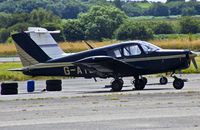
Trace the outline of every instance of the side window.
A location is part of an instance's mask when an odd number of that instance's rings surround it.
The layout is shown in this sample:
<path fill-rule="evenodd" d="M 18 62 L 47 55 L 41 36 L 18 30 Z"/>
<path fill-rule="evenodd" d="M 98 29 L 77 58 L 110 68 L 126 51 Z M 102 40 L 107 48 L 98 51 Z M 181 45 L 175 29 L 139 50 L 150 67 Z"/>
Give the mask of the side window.
<path fill-rule="evenodd" d="M 112 50 L 108 52 L 108 55 L 114 57 L 118 57 L 116 58 L 122 57 L 121 49 L 119 48 Z"/>
<path fill-rule="evenodd" d="M 123 48 L 124 56 L 134 56 L 142 54 L 141 53 L 141 51 L 139 47 L 137 46 L 139 45 L 128 45 L 130 46 L 126 46 Z"/>
<path fill-rule="evenodd" d="M 149 49 L 150 50 L 147 46 L 143 45 L 141 45 L 141 46 L 146 54 L 148 54 Z"/>

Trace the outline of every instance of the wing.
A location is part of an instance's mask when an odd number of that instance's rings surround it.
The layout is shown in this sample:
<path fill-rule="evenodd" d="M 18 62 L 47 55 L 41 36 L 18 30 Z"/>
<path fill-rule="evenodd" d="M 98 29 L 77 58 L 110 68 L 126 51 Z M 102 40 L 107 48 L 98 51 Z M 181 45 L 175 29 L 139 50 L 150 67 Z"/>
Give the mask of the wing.
<path fill-rule="evenodd" d="M 92 73 L 94 73 L 102 77 L 109 76 L 113 76 L 117 74 L 118 75 L 122 75 L 126 73 L 131 73 L 129 72 L 135 71 L 138 69 L 136 68 L 131 65 L 127 63 L 112 57 L 108 56 L 94 56 L 92 57 L 88 57 L 77 61 L 73 64 L 84 67 L 86 69 Z"/>

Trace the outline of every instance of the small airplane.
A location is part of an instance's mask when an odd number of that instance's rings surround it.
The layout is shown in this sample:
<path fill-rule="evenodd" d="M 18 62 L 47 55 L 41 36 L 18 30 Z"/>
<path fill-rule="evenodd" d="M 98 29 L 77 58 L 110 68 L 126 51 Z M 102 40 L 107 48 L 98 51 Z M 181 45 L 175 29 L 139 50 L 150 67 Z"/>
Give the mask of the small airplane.
<path fill-rule="evenodd" d="M 45 28 L 33 27 L 29 27 L 28 31 L 17 33 L 12 35 L 13 40 L 15 41 L 19 56 L 24 67 L 17 69 L 12 69 L 12 71 L 22 71 L 25 75 L 36 76 L 68 76 L 72 77 L 97 78 L 112 78 L 114 79 L 111 84 L 112 91 L 121 91 L 124 83 L 122 78 L 132 76 L 134 79 L 133 83 L 135 87 L 135 90 L 143 90 L 147 82 L 147 78 L 143 77 L 145 75 L 161 73 L 171 72 L 174 79 L 173 83 L 174 89 L 182 89 L 184 86 L 184 81 L 176 76 L 173 76 L 176 71 L 188 68 L 191 62 L 192 61 L 196 69 L 198 69 L 195 59 L 197 55 L 193 52 L 188 50 L 176 50 L 162 49 L 150 43 L 143 41 L 136 40 L 132 41 L 123 42 L 116 44 L 111 45 L 93 49 L 92 46 L 88 46 L 92 49 L 88 50 L 71 54 L 63 52 L 51 35 L 51 33 L 59 33 L 59 31 L 49 31 Z M 161 77 L 160 82 L 162 84 L 167 84 L 167 77 Z"/>

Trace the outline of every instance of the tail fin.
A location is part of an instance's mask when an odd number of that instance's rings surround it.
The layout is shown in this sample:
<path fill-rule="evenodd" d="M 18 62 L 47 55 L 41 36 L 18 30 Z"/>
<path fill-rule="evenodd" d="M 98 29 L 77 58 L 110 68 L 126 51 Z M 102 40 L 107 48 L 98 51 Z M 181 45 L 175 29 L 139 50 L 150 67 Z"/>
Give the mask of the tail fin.
<path fill-rule="evenodd" d="M 23 66 L 28 66 L 33 65 L 39 63 L 45 62 L 50 59 L 51 59 L 37 44 L 33 41 L 27 33 L 18 33 L 13 35 L 12 36 L 12 37 L 15 42 L 16 47 L 19 55 L 22 62 Z"/>
<path fill-rule="evenodd" d="M 56 58 L 61 57 L 67 53 L 64 53 L 62 49 L 59 47 L 57 43 L 53 38 L 50 33 L 59 33 L 59 31 L 48 31 L 47 29 L 38 27 L 29 27 L 27 32 L 30 33 L 30 36 L 33 41 L 49 56 L 52 58 Z"/>

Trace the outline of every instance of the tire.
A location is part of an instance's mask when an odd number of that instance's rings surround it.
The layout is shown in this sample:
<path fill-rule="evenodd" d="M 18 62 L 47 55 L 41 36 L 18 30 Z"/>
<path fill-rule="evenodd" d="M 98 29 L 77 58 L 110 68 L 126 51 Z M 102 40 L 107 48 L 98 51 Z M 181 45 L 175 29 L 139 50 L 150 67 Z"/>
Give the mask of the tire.
<path fill-rule="evenodd" d="M 168 79 L 165 77 L 161 77 L 160 80 L 160 84 L 163 85 L 167 84 L 168 83 Z"/>
<path fill-rule="evenodd" d="M 1 91 L 1 95 L 13 95 L 18 94 L 18 89 L 2 89 Z"/>
<path fill-rule="evenodd" d="M 1 89 L 6 90 L 7 89 L 11 90 L 14 89 L 18 89 L 18 83 L 2 83 L 1 85 Z"/>
<path fill-rule="evenodd" d="M 18 94 L 18 83 L 2 83 L 1 86 L 1 95 L 9 95 Z"/>
<path fill-rule="evenodd" d="M 179 90 L 183 88 L 184 86 L 184 81 L 181 79 L 175 79 L 173 83 L 174 88 Z"/>
<path fill-rule="evenodd" d="M 60 80 L 47 80 L 46 83 L 46 90 L 49 91 L 61 91 L 62 89 L 62 81 Z"/>
<path fill-rule="evenodd" d="M 135 85 L 135 90 L 143 90 L 145 87 L 145 81 L 141 79 L 137 80 L 139 81 L 135 81 L 134 87 Z"/>
<path fill-rule="evenodd" d="M 146 77 L 142 77 L 143 82 L 144 80 L 145 85 L 146 85 L 148 81 Z"/>
<path fill-rule="evenodd" d="M 46 80 L 46 84 L 62 84 L 62 80 Z"/>
<path fill-rule="evenodd" d="M 122 81 L 118 80 L 114 80 L 112 83 L 112 90 L 113 92 L 117 92 L 122 90 L 123 85 Z"/>
<path fill-rule="evenodd" d="M 49 91 L 61 91 L 62 90 L 62 86 L 60 85 L 48 85 L 47 87 L 46 85 L 46 90 Z"/>

